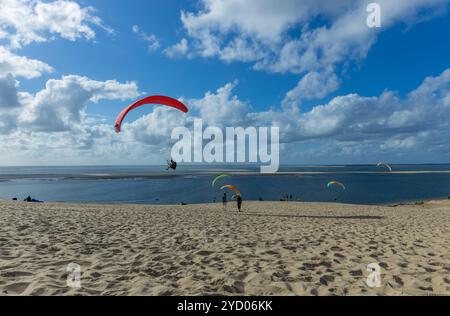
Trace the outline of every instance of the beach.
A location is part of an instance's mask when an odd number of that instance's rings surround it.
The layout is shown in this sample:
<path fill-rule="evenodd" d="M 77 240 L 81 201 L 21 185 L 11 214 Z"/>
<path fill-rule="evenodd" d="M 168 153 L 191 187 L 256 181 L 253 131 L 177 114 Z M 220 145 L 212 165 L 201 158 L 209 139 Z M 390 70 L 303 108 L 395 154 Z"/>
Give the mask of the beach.
<path fill-rule="evenodd" d="M 375 206 L 320 203 L 280 202 L 244 202 L 243 212 L 238 213 L 233 202 L 225 212 L 220 204 L 209 204 L 178 206 L 81 204 L 49 203 L 0 202 L 0 295 L 263 295 L 450 295 L 450 199 L 405 205 Z M 67 266 L 73 262 L 81 267 L 81 289 L 67 287 Z M 367 279 L 371 273 L 366 267 L 375 262 L 380 268 L 381 285 L 376 287 L 367 286 Z"/>

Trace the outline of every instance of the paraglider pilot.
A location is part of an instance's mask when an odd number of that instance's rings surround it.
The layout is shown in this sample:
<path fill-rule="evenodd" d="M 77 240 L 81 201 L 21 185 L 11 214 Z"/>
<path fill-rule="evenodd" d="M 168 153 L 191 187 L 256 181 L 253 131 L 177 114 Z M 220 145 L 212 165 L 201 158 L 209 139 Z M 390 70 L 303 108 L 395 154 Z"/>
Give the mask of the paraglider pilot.
<path fill-rule="evenodd" d="M 228 194 L 224 193 L 222 198 L 223 210 L 226 210 L 227 208 L 227 195 Z"/>
<path fill-rule="evenodd" d="M 241 212 L 242 202 L 242 198 L 239 194 L 237 197 L 237 203 L 238 211 Z"/>
<path fill-rule="evenodd" d="M 177 163 L 172 159 L 169 161 L 167 161 L 167 165 L 168 165 L 166 169 L 166 170 L 173 169 L 171 170 L 176 170 L 177 168 Z"/>

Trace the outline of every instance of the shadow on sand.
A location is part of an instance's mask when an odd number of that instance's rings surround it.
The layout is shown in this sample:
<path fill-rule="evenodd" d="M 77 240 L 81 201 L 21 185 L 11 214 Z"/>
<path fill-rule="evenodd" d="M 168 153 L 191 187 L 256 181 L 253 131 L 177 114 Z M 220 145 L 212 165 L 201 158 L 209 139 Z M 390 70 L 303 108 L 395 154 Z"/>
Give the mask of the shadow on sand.
<path fill-rule="evenodd" d="M 304 215 L 274 214 L 249 213 L 243 212 L 242 215 L 254 216 L 261 217 L 276 217 L 297 218 L 322 219 L 340 219 L 361 220 L 381 220 L 385 218 L 381 216 L 362 216 L 364 215 L 359 216 L 355 215 L 356 216 L 324 216 Z"/>

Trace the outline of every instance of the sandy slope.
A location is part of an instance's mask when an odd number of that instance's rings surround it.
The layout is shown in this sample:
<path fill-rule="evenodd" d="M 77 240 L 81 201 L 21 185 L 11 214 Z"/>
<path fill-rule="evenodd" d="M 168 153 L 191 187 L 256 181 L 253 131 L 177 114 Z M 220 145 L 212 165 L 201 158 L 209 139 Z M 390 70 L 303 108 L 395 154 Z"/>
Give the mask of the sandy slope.
<path fill-rule="evenodd" d="M 234 209 L 223 213 L 220 205 L 162 206 L 87 205 L 65 204 L 27 204 L 20 202 L 0 202 L 0 295 L 196 295 L 200 294 L 277 295 L 377 295 L 389 295 L 450 294 L 450 201 L 435 201 L 421 205 L 392 207 L 273 202 L 254 202 L 245 204 L 245 213 L 238 214 Z M 382 267 L 382 288 L 371 289 L 365 284 L 368 274 L 365 267 L 374 261 Z M 67 265 L 73 262 L 82 266 L 82 290 L 67 288 Z"/>

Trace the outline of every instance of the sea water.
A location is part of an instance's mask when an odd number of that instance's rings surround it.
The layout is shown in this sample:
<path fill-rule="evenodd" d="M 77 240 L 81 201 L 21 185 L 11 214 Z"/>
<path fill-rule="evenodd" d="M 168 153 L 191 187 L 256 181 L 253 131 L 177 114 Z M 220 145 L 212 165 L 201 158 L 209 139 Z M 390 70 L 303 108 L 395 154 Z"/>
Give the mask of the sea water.
<path fill-rule="evenodd" d="M 230 184 L 237 186 L 242 193 L 244 200 L 252 200 L 277 201 L 290 194 L 295 201 L 315 202 L 333 202 L 359 204 L 386 204 L 445 198 L 450 197 L 450 165 L 393 165 L 394 173 L 389 173 L 381 167 L 373 165 L 298 166 L 281 166 L 279 174 L 269 175 L 260 175 L 258 166 L 245 166 L 182 165 L 174 172 L 165 170 L 165 166 L 71 167 L 0 167 L 0 199 L 8 200 L 14 198 L 22 200 L 28 196 L 40 200 L 51 201 L 91 203 L 185 204 L 220 202 L 223 193 L 220 189 L 221 185 Z M 210 185 L 215 176 L 225 172 L 233 176 L 219 180 L 215 188 Z M 345 183 L 346 191 L 339 187 L 327 188 L 327 182 L 334 180 Z M 229 192 L 227 196 L 231 197 L 233 193 Z"/>

